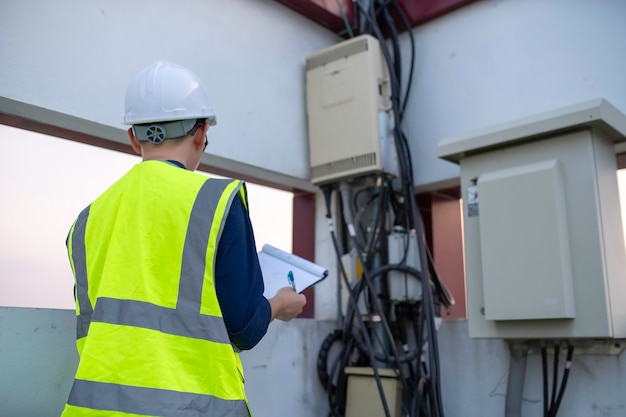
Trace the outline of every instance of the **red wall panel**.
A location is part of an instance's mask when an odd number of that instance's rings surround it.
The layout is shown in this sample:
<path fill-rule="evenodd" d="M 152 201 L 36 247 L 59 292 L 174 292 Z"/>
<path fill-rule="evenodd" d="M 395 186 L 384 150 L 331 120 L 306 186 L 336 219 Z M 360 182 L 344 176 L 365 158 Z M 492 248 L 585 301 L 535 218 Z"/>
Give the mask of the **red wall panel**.
<path fill-rule="evenodd" d="M 448 310 L 442 309 L 442 318 L 457 319 L 467 318 L 466 303 L 466 288 L 464 262 L 462 214 L 460 199 L 448 197 L 442 194 L 432 196 L 432 226 L 433 240 L 432 244 L 434 261 L 438 274 L 452 294 L 455 300 L 455 305 Z"/>
<path fill-rule="evenodd" d="M 347 32 L 345 23 L 341 13 L 340 4 L 352 28 L 356 25 L 356 20 L 354 10 L 354 5 L 352 0 L 275 0 L 302 14 L 312 20 L 328 28 L 334 32 L 342 35 Z"/>
<path fill-rule="evenodd" d="M 408 19 L 413 27 L 425 22 L 431 20 L 444 14 L 476 1 L 477 0 L 397 0 L 403 9 Z"/>
<path fill-rule="evenodd" d="M 357 16 L 355 3 L 351 0 L 275 0 L 298 12 L 338 34 L 345 37 L 347 32 L 345 22 L 341 15 L 340 4 L 352 29 L 357 28 Z M 477 0 L 397 0 L 404 11 L 409 21 L 413 27 L 473 2 Z M 405 31 L 404 25 L 398 24 L 398 31 Z"/>
<path fill-rule="evenodd" d="M 296 255 L 313 262 L 315 261 L 315 194 L 300 194 L 293 197 L 293 228 L 292 235 L 293 239 L 292 248 L 292 252 Z M 305 306 L 300 318 L 314 318 L 315 288 L 311 287 L 303 292 L 307 299 L 307 303 Z"/>

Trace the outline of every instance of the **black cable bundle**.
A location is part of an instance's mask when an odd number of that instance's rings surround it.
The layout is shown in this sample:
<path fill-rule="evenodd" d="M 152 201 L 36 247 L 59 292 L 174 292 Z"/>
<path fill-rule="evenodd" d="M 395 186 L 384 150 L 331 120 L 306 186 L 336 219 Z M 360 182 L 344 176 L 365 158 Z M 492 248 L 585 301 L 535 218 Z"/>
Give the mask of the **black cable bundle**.
<path fill-rule="evenodd" d="M 390 417 L 389 407 L 385 397 L 376 362 L 377 362 L 374 348 L 370 334 L 363 317 L 360 313 L 357 306 L 358 298 L 363 294 L 364 286 L 372 284 L 369 277 L 364 279 L 354 289 L 349 282 L 343 264 L 339 262 L 342 278 L 349 293 L 348 304 L 341 340 L 343 347 L 342 351 L 333 365 L 329 375 L 325 375 L 326 364 L 329 349 L 332 344 L 330 336 L 326 339 L 318 356 L 318 375 L 328 391 L 331 409 L 330 416 L 342 416 L 345 409 L 345 391 L 347 382 L 344 371 L 345 367 L 353 363 L 352 358 L 353 354 L 357 353 L 361 355 L 361 361 L 365 364 L 372 366 L 375 379 L 385 413 L 385 416 Z M 330 209 L 330 200 L 332 188 L 327 186 L 323 188 L 332 239 L 337 258 L 341 261 L 341 252 L 335 234 Z M 386 324 L 382 310 L 374 297 L 373 307 Z M 339 340 L 336 332 L 332 339 L 333 343 Z M 390 331 L 387 325 L 388 335 Z M 370 286 L 370 291 L 374 288 Z"/>
<path fill-rule="evenodd" d="M 396 0 L 387 3 L 376 1 L 378 9 L 374 8 L 371 15 L 373 33 L 380 42 L 390 73 L 395 124 L 394 134 L 401 174 L 402 187 L 406 202 L 409 206 L 410 226 L 415 230 L 420 241 L 419 261 L 422 266 L 421 270 L 425 272 L 422 282 L 422 305 L 421 312 L 427 346 L 427 353 L 428 365 L 422 369 L 418 367 L 418 386 L 425 389 L 425 402 L 416 401 L 409 412 L 411 416 L 425 413 L 429 416 L 443 416 L 443 411 L 440 386 L 438 343 L 434 320 L 435 314 L 431 282 L 429 262 L 426 251 L 426 241 L 421 218 L 413 193 L 413 171 L 411 157 L 408 142 L 401 126 L 409 90 L 401 101 L 401 67 L 394 64 L 400 52 L 397 32 L 393 26 L 393 22 L 388 13 L 387 7 L 391 4 L 406 23 L 406 17 Z M 376 22 L 377 13 L 381 13 L 389 31 L 395 55 L 392 57 L 381 31 Z M 414 40 L 411 28 L 407 28 L 411 39 L 412 51 L 411 67 L 409 74 L 413 73 Z M 419 333 L 417 346 L 423 346 L 420 342 L 422 332 Z"/>
<path fill-rule="evenodd" d="M 357 211 L 357 221 L 348 225 L 350 241 L 363 268 L 362 279 L 355 285 L 351 285 L 341 262 L 342 252 L 337 241 L 331 214 L 331 196 L 336 187 L 332 185 L 322 186 L 331 235 L 344 285 L 350 295 L 342 329 L 331 333 L 323 343 L 318 358 L 318 377 L 328 392 L 331 416 L 343 416 L 345 411 L 347 377 L 344 371 L 347 366 L 367 366 L 372 368 L 386 417 L 390 417 L 389 405 L 383 391 L 378 368 L 383 367 L 394 370 L 403 387 L 403 415 L 413 417 L 443 417 L 440 383 L 438 346 L 435 322 L 435 304 L 441 301 L 448 306 L 452 304 L 451 298 L 439 280 L 427 247 L 422 222 L 413 191 L 413 168 L 407 139 L 401 126 L 409 95 L 415 58 L 413 32 L 404 12 L 396 0 L 373 0 L 367 8 L 356 0 L 360 15 L 367 19 L 366 31 L 378 39 L 389 71 L 391 88 L 391 98 L 394 121 L 394 140 L 398 157 L 401 189 L 397 191 L 391 189 L 391 180 L 383 174 L 378 180 L 377 189 L 368 189 L 371 197 L 362 208 L 369 209 L 378 199 L 369 238 L 364 228 L 359 228 L 359 199 L 362 189 L 354 195 L 352 203 Z M 383 223 L 390 204 L 398 216 L 397 222 L 408 230 L 413 229 L 418 237 L 419 270 L 406 265 L 406 254 L 401 263 L 392 265 L 374 265 L 375 254 L 385 247 L 383 239 L 388 233 Z M 390 320 L 392 306 L 383 291 L 378 291 L 375 284 L 393 270 L 416 276 L 422 283 L 422 303 L 394 307 L 393 314 L 398 320 Z M 410 69 L 407 86 L 403 95 L 401 49 L 392 14 L 398 15 L 410 35 L 411 49 Z M 329 370 L 328 362 L 331 346 L 341 343 L 341 350 Z M 406 330 L 408 326 L 412 331 L 414 340 L 411 348 Z M 383 31 L 390 36 L 391 50 L 383 36 Z M 359 305 L 365 306 L 367 312 L 359 311 Z M 350 203 L 345 196 L 343 206 Z M 403 353 L 399 351 L 398 345 L 402 345 Z M 387 288 L 382 284 L 377 288 Z"/>
<path fill-rule="evenodd" d="M 557 390 L 558 382 L 558 376 L 560 349 L 560 344 L 556 343 L 554 346 L 552 385 L 551 399 L 549 399 L 548 388 L 547 353 L 547 347 L 543 344 L 541 348 L 543 387 L 543 391 L 544 417 L 556 417 L 559 408 L 566 388 L 574 352 L 574 345 L 568 344 L 567 354 L 560 386 Z"/>

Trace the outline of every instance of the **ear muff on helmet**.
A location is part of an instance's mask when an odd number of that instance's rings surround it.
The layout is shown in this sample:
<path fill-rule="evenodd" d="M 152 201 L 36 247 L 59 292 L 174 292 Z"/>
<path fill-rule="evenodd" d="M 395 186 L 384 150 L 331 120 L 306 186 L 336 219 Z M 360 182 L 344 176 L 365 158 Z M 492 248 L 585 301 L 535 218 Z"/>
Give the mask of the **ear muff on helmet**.
<path fill-rule="evenodd" d="M 210 122 L 203 118 L 203 119 L 180 120 L 160 123 L 151 123 L 135 125 L 132 127 L 136 138 L 140 141 L 147 141 L 156 144 L 162 143 L 165 139 L 171 139 L 183 137 L 193 133 L 197 130 L 197 126 L 201 126 Z"/>
<path fill-rule="evenodd" d="M 161 125 L 157 124 L 153 124 L 148 127 L 146 131 L 147 142 L 148 141 L 155 144 L 158 144 L 162 142 L 166 139 L 166 132 L 165 128 Z"/>

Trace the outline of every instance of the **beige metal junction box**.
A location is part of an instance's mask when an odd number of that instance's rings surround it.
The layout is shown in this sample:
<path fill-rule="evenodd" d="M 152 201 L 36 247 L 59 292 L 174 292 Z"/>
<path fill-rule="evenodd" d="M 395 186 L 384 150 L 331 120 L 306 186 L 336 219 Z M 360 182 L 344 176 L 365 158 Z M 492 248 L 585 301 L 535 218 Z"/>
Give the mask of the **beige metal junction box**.
<path fill-rule="evenodd" d="M 605 100 L 597 99 L 488 129 L 469 135 L 443 140 L 438 147 L 438 156 L 460 164 L 463 201 L 468 315 L 470 338 L 626 338 L 626 263 L 616 170 L 615 144 L 626 140 L 626 116 Z"/>
<path fill-rule="evenodd" d="M 374 375 L 373 369 L 368 367 L 346 367 L 345 372 L 348 376 L 346 406 L 346 417 L 377 417 L 385 415 L 380 393 Z M 388 409 L 391 417 L 401 417 L 402 413 L 402 384 L 393 370 L 389 369 L 377 368 Z"/>
<path fill-rule="evenodd" d="M 393 135 L 394 124 L 391 102 L 391 90 L 388 72 L 378 40 L 369 35 L 362 35 L 337 44 L 306 57 L 306 96 L 311 182 L 315 184 L 329 183 L 355 177 L 384 172 L 395 176 L 398 172 L 398 164 Z"/>

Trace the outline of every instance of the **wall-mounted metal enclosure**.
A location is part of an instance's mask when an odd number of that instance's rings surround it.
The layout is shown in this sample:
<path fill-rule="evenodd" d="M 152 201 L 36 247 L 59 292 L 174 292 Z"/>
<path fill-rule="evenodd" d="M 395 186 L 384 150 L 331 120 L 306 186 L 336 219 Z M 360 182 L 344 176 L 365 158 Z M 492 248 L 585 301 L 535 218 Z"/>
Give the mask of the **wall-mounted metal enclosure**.
<path fill-rule="evenodd" d="M 363 35 L 340 43 L 306 58 L 306 97 L 311 174 L 311 180 L 315 185 L 375 173 L 384 172 L 397 175 L 397 159 L 393 137 L 393 115 L 391 111 L 389 78 L 378 40 L 368 35 Z"/>
<path fill-rule="evenodd" d="M 345 417 L 377 417 L 385 414 L 381 398 L 372 368 L 364 367 L 346 367 L 345 372 L 348 380 L 347 385 L 346 406 Z M 393 370 L 389 369 L 379 368 L 377 371 L 379 375 L 380 381 L 386 400 L 390 417 L 402 417 L 402 384 Z"/>
<path fill-rule="evenodd" d="M 461 189 L 463 197 L 468 314 L 470 337 L 479 338 L 626 338 L 626 305 L 621 298 L 626 295 L 626 263 L 616 170 L 615 143 L 626 140 L 626 116 L 605 100 L 599 99 L 495 127 L 470 135 L 443 140 L 438 147 L 439 157 L 459 163 L 461 170 Z"/>
<path fill-rule="evenodd" d="M 399 232 L 393 232 L 388 237 L 388 260 L 389 264 L 401 264 L 404 262 L 410 267 L 421 273 L 421 268 L 417 261 L 419 257 L 418 250 L 417 236 L 414 230 L 407 233 Z M 388 294 L 390 301 L 395 302 L 414 302 L 421 301 L 422 297 L 422 285 L 420 280 L 413 275 L 401 270 L 392 270 L 387 274 Z"/>

